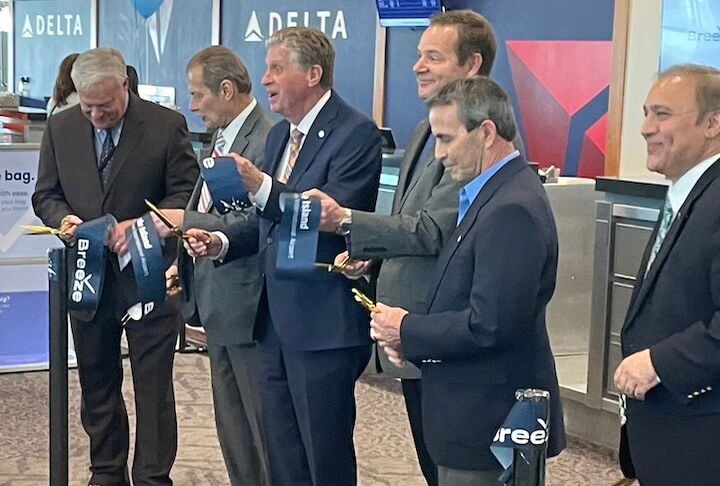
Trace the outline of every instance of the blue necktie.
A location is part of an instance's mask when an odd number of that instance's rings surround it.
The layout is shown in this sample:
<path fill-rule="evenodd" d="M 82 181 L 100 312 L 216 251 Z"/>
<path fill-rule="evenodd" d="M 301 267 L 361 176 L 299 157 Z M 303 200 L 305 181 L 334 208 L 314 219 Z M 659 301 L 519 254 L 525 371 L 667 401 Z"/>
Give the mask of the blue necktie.
<path fill-rule="evenodd" d="M 110 175 L 111 161 L 116 147 L 113 140 L 112 129 L 106 129 L 105 132 L 105 139 L 104 139 L 98 164 L 98 168 L 100 172 L 103 185 L 107 184 Z"/>

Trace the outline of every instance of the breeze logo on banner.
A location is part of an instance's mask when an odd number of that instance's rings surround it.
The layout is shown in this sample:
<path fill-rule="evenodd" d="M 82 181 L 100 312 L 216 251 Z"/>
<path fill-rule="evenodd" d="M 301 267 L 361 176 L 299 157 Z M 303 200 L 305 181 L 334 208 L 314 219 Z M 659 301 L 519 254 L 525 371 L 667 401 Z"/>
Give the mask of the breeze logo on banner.
<path fill-rule="evenodd" d="M 267 20 L 262 24 L 268 26 L 267 30 L 263 32 L 257 13 L 253 10 L 247 25 L 244 38 L 245 42 L 263 42 L 275 32 L 284 28 L 301 26 L 317 28 L 332 40 L 339 38 L 346 39 L 348 38 L 344 12 L 340 10 L 335 11 L 325 10 L 310 12 L 289 11 L 281 13 L 276 11 L 267 12 Z"/>
<path fill-rule="evenodd" d="M 76 14 L 50 14 L 44 15 L 38 14 L 34 16 L 34 24 L 31 20 L 31 16 L 26 14 L 24 20 L 21 37 L 26 38 L 31 38 L 45 36 L 84 36 L 84 31 L 80 15 Z"/>

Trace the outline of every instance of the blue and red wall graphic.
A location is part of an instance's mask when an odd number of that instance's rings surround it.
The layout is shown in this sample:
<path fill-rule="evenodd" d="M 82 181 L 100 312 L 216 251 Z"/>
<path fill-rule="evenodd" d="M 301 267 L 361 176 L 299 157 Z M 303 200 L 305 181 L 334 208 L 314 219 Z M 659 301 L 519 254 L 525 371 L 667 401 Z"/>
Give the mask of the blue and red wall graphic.
<path fill-rule="evenodd" d="M 563 175 L 574 175 L 593 177 L 604 174 L 605 124 L 605 115 L 607 111 L 611 61 L 611 41 L 507 41 L 506 45 L 512 74 L 512 79 L 519 107 L 519 119 L 524 129 L 525 141 L 529 159 L 538 163 L 542 167 L 553 165 L 560 168 Z"/>
<path fill-rule="evenodd" d="M 591 2 L 579 2 L 575 0 L 545 0 L 539 3 L 520 0 L 446 0 L 445 5 L 452 10 L 469 8 L 483 15 L 493 24 L 498 40 L 498 52 L 491 77 L 507 90 L 513 103 L 529 158 L 544 167 L 554 165 L 561 168 L 563 175 L 592 177 L 604 174 L 604 161 L 611 62 L 611 46 L 614 6 L 613 0 L 598 0 Z M 392 128 L 400 146 L 405 146 L 413 128 L 427 113 L 425 106 L 417 97 L 415 79 L 411 69 L 416 57 L 416 46 L 424 29 L 389 28 L 388 33 L 386 71 L 386 125 Z"/>

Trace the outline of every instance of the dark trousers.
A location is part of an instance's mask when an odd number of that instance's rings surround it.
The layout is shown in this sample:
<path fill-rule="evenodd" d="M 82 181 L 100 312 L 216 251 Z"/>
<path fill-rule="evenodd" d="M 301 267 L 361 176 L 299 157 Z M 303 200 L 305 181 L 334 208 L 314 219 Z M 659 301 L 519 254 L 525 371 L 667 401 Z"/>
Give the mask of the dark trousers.
<path fill-rule="evenodd" d="M 401 381 L 403 394 L 411 430 L 420 467 L 423 474 L 429 486 L 438 486 L 438 474 L 437 467 L 431 457 L 425 444 L 422 425 L 421 400 L 421 379 L 402 379 Z"/>
<path fill-rule="evenodd" d="M 628 416 L 627 425 L 628 443 L 633 464 L 640 484 L 646 486 L 703 485 L 718 484 L 720 476 L 720 421 L 720 415 L 715 414 L 690 416 L 670 411 L 664 413 L 644 407 L 637 407 L 633 414 Z"/>
<path fill-rule="evenodd" d="M 233 486 L 255 485 L 264 486 L 268 484 L 265 456 L 264 440 L 261 432 L 260 417 L 260 407 L 256 380 L 257 348 L 256 343 L 246 344 L 214 344 L 209 339 L 208 346 L 208 354 L 210 359 L 213 400 L 217 433 L 230 481 Z"/>
<path fill-rule="evenodd" d="M 94 320 L 87 322 L 71 319 L 81 390 L 81 422 L 90 439 L 91 483 L 106 486 L 129 486 L 127 467 L 129 444 L 128 419 L 121 389 L 123 374 L 120 350 L 121 324 L 107 298 L 102 299 Z M 165 305 L 155 311 L 157 315 L 138 321 L 130 321 L 125 328 L 128 343 L 136 406 L 136 435 L 132 474 L 134 486 L 172 485 L 169 474 L 176 455 L 177 443 L 177 427 L 172 375 L 174 351 L 179 325 L 179 314 Z"/>
<path fill-rule="evenodd" d="M 354 391 L 355 383 L 367 364 L 371 353 L 371 345 L 319 351 L 302 351 L 293 349 L 281 342 L 271 322 L 265 322 L 266 330 L 259 342 L 260 361 L 259 380 L 263 426 L 268 454 L 268 465 L 272 486 L 355 486 L 357 479 L 353 434 L 356 413 Z M 269 315 L 258 318 L 269 320 Z"/>
<path fill-rule="evenodd" d="M 498 479 L 504 471 L 501 467 L 491 470 L 464 470 L 449 468 L 442 466 L 438 466 L 439 486 L 501 486 L 502 484 Z"/>

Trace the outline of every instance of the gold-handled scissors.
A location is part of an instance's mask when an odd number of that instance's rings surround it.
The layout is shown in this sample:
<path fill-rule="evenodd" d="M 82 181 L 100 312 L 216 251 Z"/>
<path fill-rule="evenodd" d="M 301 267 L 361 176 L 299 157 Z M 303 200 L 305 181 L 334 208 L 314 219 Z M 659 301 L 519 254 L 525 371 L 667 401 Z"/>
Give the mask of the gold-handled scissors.
<path fill-rule="evenodd" d="M 181 229 L 174 225 L 170 218 L 160 209 L 151 202 L 146 199 L 144 200 L 151 212 L 152 212 L 160 219 L 162 223 L 166 225 L 173 233 L 173 234 L 182 239 L 186 240 L 191 237 L 184 233 Z M 210 243 L 211 236 L 208 232 L 203 232 L 207 239 L 204 243 Z"/>
<path fill-rule="evenodd" d="M 351 291 L 354 295 L 354 299 L 358 302 L 370 312 L 376 312 L 377 308 L 374 302 L 368 297 L 356 288 L 352 288 Z"/>
<path fill-rule="evenodd" d="M 26 235 L 53 235 L 58 236 L 62 238 L 68 235 L 68 233 L 59 229 L 45 226 L 37 225 L 19 225 L 20 228 L 24 230 Z"/>
<path fill-rule="evenodd" d="M 313 265 L 317 268 L 326 270 L 327 272 L 338 273 L 342 273 L 345 271 L 346 267 L 350 260 L 350 256 L 346 256 L 339 265 L 330 264 L 328 263 L 316 263 Z"/>

